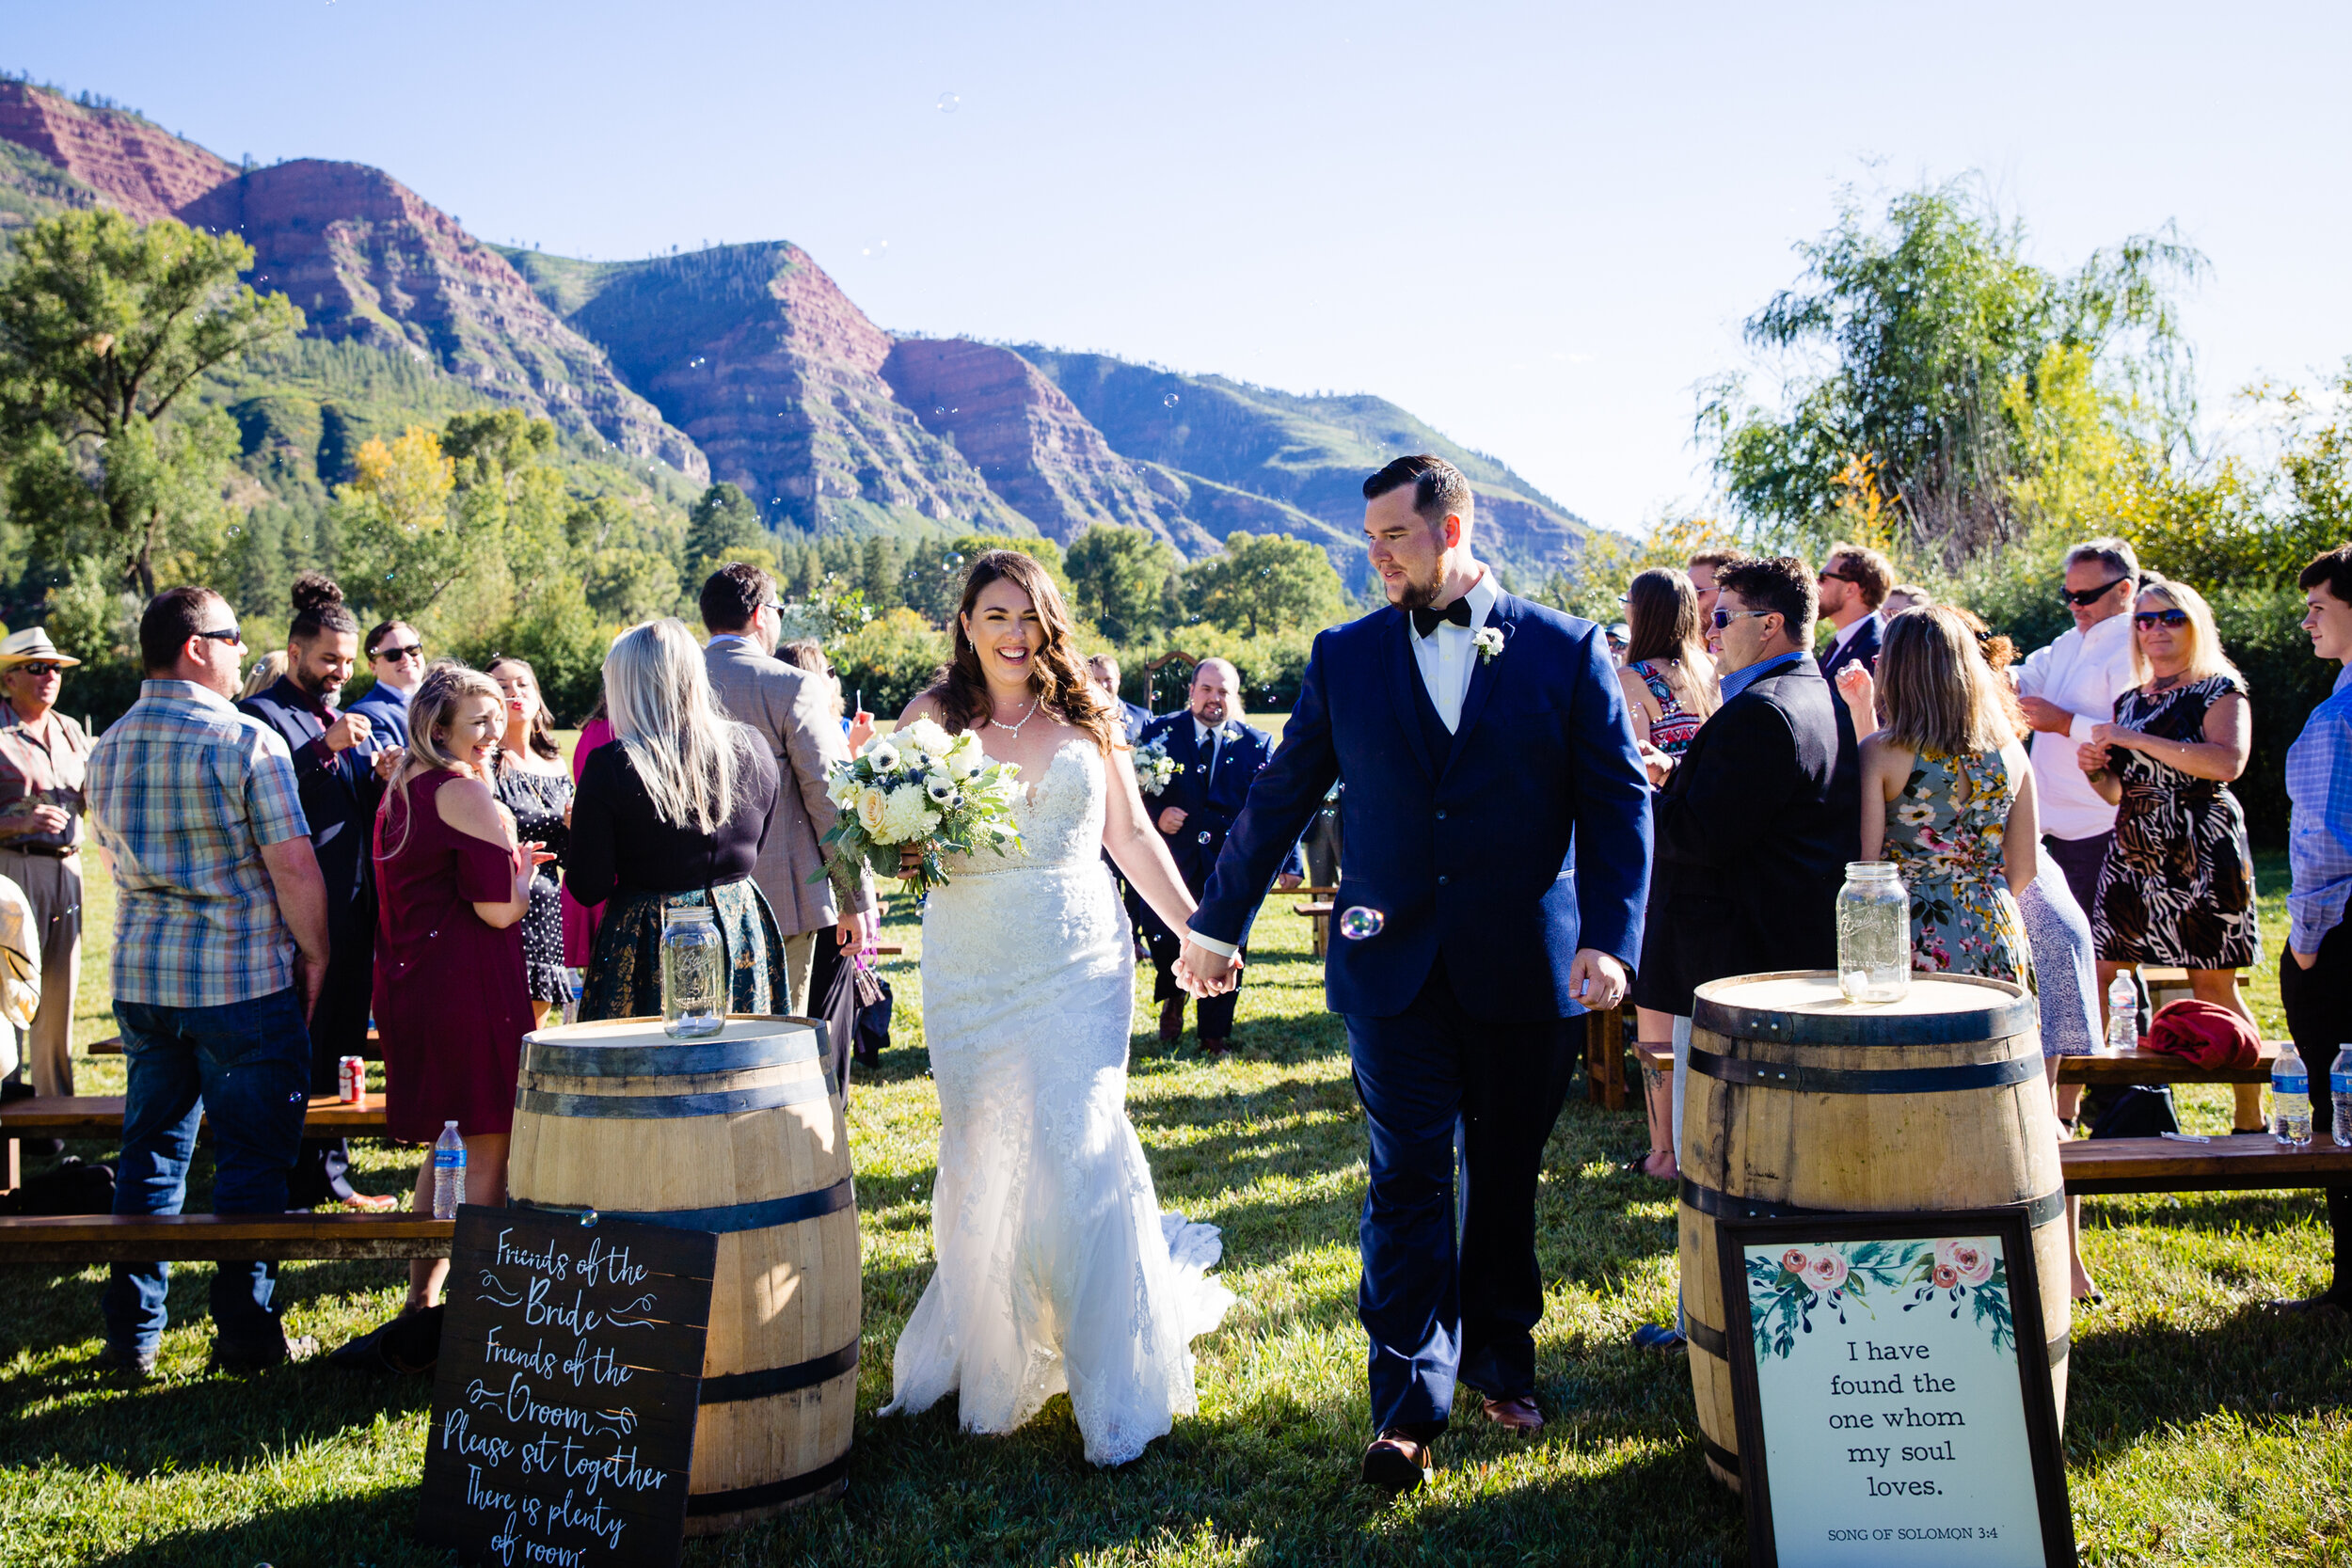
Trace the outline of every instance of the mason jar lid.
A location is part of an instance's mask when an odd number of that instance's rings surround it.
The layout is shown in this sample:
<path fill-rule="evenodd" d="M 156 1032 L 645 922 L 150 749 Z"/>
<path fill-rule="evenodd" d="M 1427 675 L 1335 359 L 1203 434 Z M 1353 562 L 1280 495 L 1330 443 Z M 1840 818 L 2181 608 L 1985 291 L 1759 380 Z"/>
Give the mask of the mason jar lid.
<path fill-rule="evenodd" d="M 1868 880 L 1896 879 L 1897 868 L 1893 863 L 1885 861 L 1850 862 L 1845 868 L 1849 880 Z"/>

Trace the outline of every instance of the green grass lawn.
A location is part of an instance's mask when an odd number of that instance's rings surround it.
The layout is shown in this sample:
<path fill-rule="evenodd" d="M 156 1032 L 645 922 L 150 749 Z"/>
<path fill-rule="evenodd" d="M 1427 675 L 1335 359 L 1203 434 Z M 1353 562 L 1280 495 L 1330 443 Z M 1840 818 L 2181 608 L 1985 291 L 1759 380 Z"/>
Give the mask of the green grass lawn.
<path fill-rule="evenodd" d="M 1305 926 L 1279 898 L 1261 925 L 1233 1059 L 1211 1065 L 1157 1045 L 1140 982 L 1130 1105 L 1167 1205 L 1225 1227 L 1224 1278 L 1241 1299 L 1220 1330 L 1198 1343 L 1200 1413 L 1119 1473 L 1087 1467 L 1066 1400 L 1009 1439 L 961 1435 L 951 1408 L 882 1421 L 893 1341 L 926 1279 L 937 1103 L 924 1069 L 915 921 L 901 911 L 887 929 L 911 951 L 889 969 L 899 1002 L 894 1048 L 850 1106 L 865 1243 L 865 1329 L 853 1485 L 847 1500 L 688 1551 L 689 1563 L 1710 1563 L 1746 1560 L 1737 1502 L 1705 1479 L 1683 1359 L 1629 1349 L 1631 1329 L 1672 1309 L 1675 1212 L 1664 1186 L 1618 1172 L 1616 1159 L 1645 1143 L 1638 1117 L 1571 1102 L 1552 1140 L 1539 1218 L 1550 1302 L 1539 1336 L 1539 1393 L 1552 1425 L 1532 1445 L 1493 1436 L 1472 1412 L 1444 1447 L 1435 1485 L 1392 1502 L 1352 1481 L 1368 1419 L 1352 1298 L 1364 1141 L 1338 1022 L 1326 1014 Z M 2065 1453 L 2086 1563 L 2352 1564 L 2352 1380 L 2344 1329 L 2267 1322 L 2253 1304 L 2324 1286 L 2328 1238 L 2313 1194 L 2092 1199 L 2086 1245 L 2108 1305 L 2077 1317 Z M 444 1560 L 411 1541 L 429 1388 L 302 1365 L 247 1380 L 205 1375 L 204 1264 L 177 1270 L 161 1378 L 138 1391 L 112 1387 L 94 1372 L 103 1270 L 21 1266 L 0 1275 L 0 1561 L 12 1564 L 424 1564 Z M 402 1290 L 395 1264 L 289 1264 L 278 1284 L 290 1329 L 334 1343 L 394 1311 Z M 92 954 L 76 1040 L 113 1032 L 103 1006 L 110 894 L 91 888 Z M 361 1145 L 362 1184 L 387 1193 L 409 1186 L 415 1153 Z M 2227 1095 L 2203 1089 L 2185 1096 L 2192 1127 L 2225 1129 Z M 82 1059 L 83 1092 L 119 1091 L 119 1058 Z M 2275 979 L 2256 976 L 2257 1006 L 2276 1024 Z M 2277 951 L 2281 899 L 2265 899 L 2265 938 Z M 2264 886 L 2284 885 L 2277 857 L 2265 858 Z"/>

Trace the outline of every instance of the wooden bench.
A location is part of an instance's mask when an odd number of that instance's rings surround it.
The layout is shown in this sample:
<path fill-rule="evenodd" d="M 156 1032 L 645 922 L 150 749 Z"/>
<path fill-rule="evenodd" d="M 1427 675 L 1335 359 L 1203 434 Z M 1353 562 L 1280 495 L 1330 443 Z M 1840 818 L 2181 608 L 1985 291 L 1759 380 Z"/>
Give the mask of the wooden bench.
<path fill-rule="evenodd" d="M 0 1216 L 0 1263 L 77 1264 L 161 1260 L 192 1261 L 441 1258 L 450 1256 L 454 1221 L 403 1213 L 356 1214 L 215 1215 L 210 1214 L 155 1215 Z"/>
<path fill-rule="evenodd" d="M 0 1102 L 0 1134 L 6 1135 L 5 1160 L 0 1164 L 0 1193 L 13 1191 L 22 1181 L 21 1140 L 24 1136 L 120 1136 L 126 1101 L 121 1096 L 34 1096 Z M 362 1103 L 350 1103 L 334 1097 L 312 1097 L 306 1109 L 305 1129 L 330 1129 L 343 1135 L 384 1136 L 388 1126 L 382 1093 L 372 1092 Z"/>
<path fill-rule="evenodd" d="M 2070 1196 L 2306 1188 L 2352 1183 L 2352 1149 L 2341 1149 L 2325 1138 L 2299 1151 L 2284 1148 L 2265 1132 L 2215 1136 L 2204 1144 L 2162 1137 L 2091 1139 L 2065 1142 L 2059 1150 L 2066 1189 Z"/>
<path fill-rule="evenodd" d="M 1585 1059 L 1588 1101 L 1612 1110 L 1625 1109 L 1628 1097 L 1626 1069 L 1627 1039 L 1631 1013 L 1630 1006 L 1586 1013 Z"/>
<path fill-rule="evenodd" d="M 1329 927 L 1335 905 L 1327 899 L 1298 904 L 1294 907 L 1295 913 L 1311 920 L 1312 953 L 1319 958 L 1327 956 L 1329 944 Z"/>

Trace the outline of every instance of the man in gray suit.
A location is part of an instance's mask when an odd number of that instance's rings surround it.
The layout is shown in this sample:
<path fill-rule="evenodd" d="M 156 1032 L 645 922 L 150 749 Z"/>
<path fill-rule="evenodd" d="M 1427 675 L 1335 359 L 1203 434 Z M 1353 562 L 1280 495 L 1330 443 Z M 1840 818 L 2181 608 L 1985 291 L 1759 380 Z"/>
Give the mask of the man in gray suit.
<path fill-rule="evenodd" d="M 871 945 L 878 930 L 876 888 L 870 872 L 834 867 L 824 878 L 821 842 L 837 816 L 825 789 L 827 770 L 850 756 L 829 680 L 774 658 L 781 632 L 780 610 L 773 578 L 755 566 L 732 562 L 712 575 L 701 589 L 699 610 L 709 635 L 705 660 L 715 695 L 729 714 L 757 731 L 770 744 L 784 782 L 754 876 L 786 935 L 791 1013 L 806 1017 L 817 933 L 831 927 L 844 948 Z"/>

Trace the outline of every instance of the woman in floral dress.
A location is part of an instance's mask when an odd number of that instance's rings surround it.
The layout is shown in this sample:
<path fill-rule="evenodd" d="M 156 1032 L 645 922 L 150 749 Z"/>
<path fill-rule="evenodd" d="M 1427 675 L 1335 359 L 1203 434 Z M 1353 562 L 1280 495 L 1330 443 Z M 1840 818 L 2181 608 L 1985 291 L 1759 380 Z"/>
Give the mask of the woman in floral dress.
<path fill-rule="evenodd" d="M 1947 609 L 1922 606 L 1890 621 L 1877 671 L 1877 701 L 1885 724 L 1862 744 L 1862 856 L 1894 862 L 1910 894 L 1914 970 L 1970 974 L 2031 986 L 2030 946 L 2015 896 L 2035 879 L 2038 859 L 2032 775 L 1994 676 L 1969 627 Z"/>

